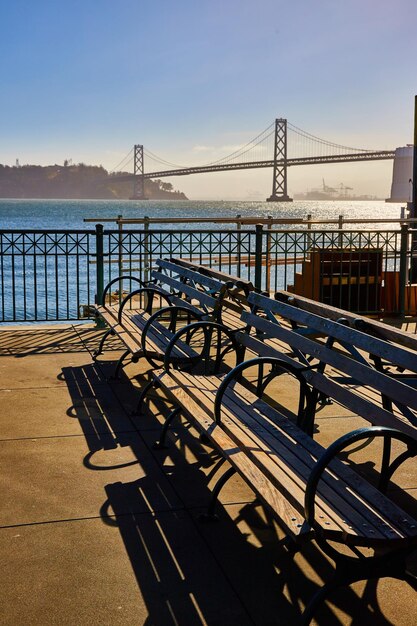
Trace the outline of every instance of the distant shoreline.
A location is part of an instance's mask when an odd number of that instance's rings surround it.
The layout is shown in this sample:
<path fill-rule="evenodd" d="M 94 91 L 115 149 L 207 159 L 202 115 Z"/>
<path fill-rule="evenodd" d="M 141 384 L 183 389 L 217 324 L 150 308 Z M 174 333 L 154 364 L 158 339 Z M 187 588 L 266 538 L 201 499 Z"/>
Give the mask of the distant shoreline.
<path fill-rule="evenodd" d="M 80 163 L 76 165 L 71 165 L 66 162 L 63 166 L 59 165 L 42 166 L 34 165 L 15 166 L 11 167 L 0 164 L 0 198 L 5 199 L 33 199 L 44 200 L 48 199 L 71 200 L 105 200 L 130 199 L 134 191 L 133 182 L 118 181 L 116 176 L 111 174 L 101 166 L 93 166 Z M 183 192 L 174 189 L 172 184 L 164 182 L 159 179 L 154 180 L 148 179 L 144 182 L 144 197 L 151 200 L 188 200 Z"/>
<path fill-rule="evenodd" d="M 337 201 L 335 202 L 344 201 L 383 201 L 386 199 L 378 197 L 369 195 L 349 196 L 348 195 L 342 196 L 331 196 L 319 193 L 315 194 L 311 193 L 298 193 L 294 195 L 294 200 L 305 201 L 331 201 L 329 202 Z"/>

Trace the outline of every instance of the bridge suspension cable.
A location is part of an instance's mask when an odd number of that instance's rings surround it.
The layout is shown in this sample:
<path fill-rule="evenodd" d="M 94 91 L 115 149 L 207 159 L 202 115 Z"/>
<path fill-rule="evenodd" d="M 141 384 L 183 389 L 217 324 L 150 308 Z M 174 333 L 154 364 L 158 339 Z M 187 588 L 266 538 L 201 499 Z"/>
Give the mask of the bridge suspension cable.
<path fill-rule="evenodd" d="M 161 164 L 163 165 L 167 165 L 174 168 L 185 168 L 189 166 L 180 165 L 172 163 L 156 155 L 152 152 L 149 150 L 144 148 L 144 154 L 148 159 Z"/>
<path fill-rule="evenodd" d="M 255 158 L 257 160 L 267 159 L 272 151 L 274 128 L 274 122 L 264 130 L 248 142 L 231 153 L 217 160 L 205 163 L 201 166 L 206 167 L 229 163 L 233 161 L 239 161 L 245 155 L 247 155 L 245 161 L 249 162 Z M 149 150 L 144 148 L 144 154 L 148 160 L 167 167 L 177 169 L 186 169 L 190 167 L 173 163 L 157 155 Z M 255 157 L 255 152 L 257 153 Z"/>
<path fill-rule="evenodd" d="M 249 142 L 244 145 L 228 155 L 217 160 L 206 164 L 207 166 L 230 162 L 232 160 L 236 160 L 240 157 L 246 154 L 254 148 L 264 143 L 270 137 L 274 134 L 275 121 Z"/>
<path fill-rule="evenodd" d="M 350 147 L 343 145 L 318 137 L 299 128 L 291 123 L 287 122 L 288 134 L 288 156 L 297 158 L 309 156 L 329 156 L 336 153 L 341 154 L 374 152 L 374 150 Z"/>
<path fill-rule="evenodd" d="M 370 150 L 350 147 L 327 140 L 307 132 L 281 118 L 277 119 L 250 141 L 223 157 L 202 165 L 183 166 L 170 162 L 138 144 L 128 154 L 114 169 L 119 168 L 130 159 L 133 151 L 134 170 L 132 175 L 121 174 L 117 179 L 121 181 L 133 180 L 135 186 L 133 198 L 144 199 L 144 183 L 145 179 L 222 171 L 229 171 L 273 167 L 273 191 L 267 201 L 290 201 L 287 191 L 287 168 L 294 165 L 299 165 L 350 162 L 393 159 L 394 150 Z M 154 169 L 149 168 L 148 161 L 157 163 L 158 167 Z M 144 154 L 148 165 L 145 173 L 144 162 Z"/>
<path fill-rule="evenodd" d="M 288 122 L 288 137 L 287 154 L 288 158 L 320 157 L 329 156 L 335 154 L 364 153 L 372 151 L 362 148 L 356 148 L 343 145 L 318 137 Z M 230 165 L 234 163 L 248 163 L 254 161 L 270 160 L 274 150 L 275 128 L 274 122 L 248 142 L 224 157 L 203 164 L 199 167 L 207 167 L 223 165 Z M 193 166 L 180 165 L 169 161 L 155 154 L 148 149 L 144 149 L 144 154 L 148 160 L 166 168 L 181 169 L 188 169 Z"/>
<path fill-rule="evenodd" d="M 110 173 L 114 173 L 117 171 L 121 171 L 122 168 L 127 166 L 132 160 L 133 162 L 133 156 L 134 148 L 132 148 L 129 152 L 115 167 L 110 170 Z"/>

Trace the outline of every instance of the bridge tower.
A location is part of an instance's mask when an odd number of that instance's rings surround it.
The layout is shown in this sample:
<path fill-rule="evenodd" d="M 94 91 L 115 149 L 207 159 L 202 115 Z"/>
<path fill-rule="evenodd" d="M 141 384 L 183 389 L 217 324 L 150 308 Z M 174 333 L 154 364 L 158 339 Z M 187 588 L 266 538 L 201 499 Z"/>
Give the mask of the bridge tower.
<path fill-rule="evenodd" d="M 138 145 L 134 145 L 134 172 L 133 194 L 131 199 L 136 199 L 145 200 L 144 179 L 144 160 L 143 145 L 136 144 Z"/>
<path fill-rule="evenodd" d="M 287 192 L 287 120 L 280 118 L 275 120 L 275 133 L 274 154 L 273 177 L 272 195 L 266 199 L 269 202 L 277 202 L 292 201 Z"/>

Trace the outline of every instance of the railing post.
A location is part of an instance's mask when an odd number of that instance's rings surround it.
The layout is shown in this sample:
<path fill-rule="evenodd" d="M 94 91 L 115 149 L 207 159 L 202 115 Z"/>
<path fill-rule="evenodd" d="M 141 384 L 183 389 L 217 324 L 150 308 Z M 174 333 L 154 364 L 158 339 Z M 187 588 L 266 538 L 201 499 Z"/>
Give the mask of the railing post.
<path fill-rule="evenodd" d="M 95 230 L 96 242 L 96 285 L 95 304 L 101 304 L 104 287 L 104 262 L 103 229 L 103 224 L 96 224 Z M 97 317 L 96 322 L 97 328 L 103 328 L 105 325 L 101 317 Z"/>
<path fill-rule="evenodd" d="M 237 233 L 237 276 L 241 278 L 241 261 L 242 263 L 241 254 L 241 233 L 240 233 L 242 225 L 241 220 L 241 214 L 236 215 Z"/>
<path fill-rule="evenodd" d="M 150 261 L 148 247 L 148 240 L 149 226 L 150 220 L 148 216 L 144 216 L 144 247 L 145 251 L 144 256 L 144 281 L 147 282 L 149 278 L 150 269 L 149 264 Z"/>
<path fill-rule="evenodd" d="M 271 234 L 273 217 L 270 215 L 268 215 L 267 237 L 266 254 L 265 264 L 266 266 L 266 283 L 265 287 L 266 291 L 270 292 L 270 286 L 271 264 L 271 257 L 272 239 Z"/>
<path fill-rule="evenodd" d="M 256 224 L 255 243 L 255 288 L 262 290 L 262 258 L 263 236 L 263 224 Z"/>
<path fill-rule="evenodd" d="M 408 236 L 408 225 L 404 223 L 401 227 L 401 241 L 400 258 L 399 281 L 399 297 L 398 301 L 399 313 L 403 318 L 405 314 L 405 298 L 406 288 L 407 272 L 408 268 L 407 268 Z"/>
<path fill-rule="evenodd" d="M 118 215 L 117 221 L 118 227 L 118 274 L 120 278 L 119 283 L 119 303 L 121 303 L 123 296 L 123 282 L 122 278 L 123 270 L 123 257 L 122 253 L 123 233 L 123 225 L 121 221 L 123 217 L 122 215 Z"/>
<path fill-rule="evenodd" d="M 339 231 L 342 231 L 343 229 L 343 215 L 339 215 L 338 220 L 338 227 Z M 338 239 L 339 241 L 339 247 L 342 248 L 343 246 L 343 233 L 340 232 L 339 235 Z"/>
<path fill-rule="evenodd" d="M 307 242 L 306 249 L 304 252 L 304 258 L 306 258 L 306 253 L 310 251 L 310 249 L 312 246 L 312 239 L 310 235 L 307 235 Z M 307 217 L 307 230 L 311 232 L 312 226 L 311 222 L 312 220 L 312 214 L 308 214 Z M 293 255 L 296 256 L 296 253 Z"/>

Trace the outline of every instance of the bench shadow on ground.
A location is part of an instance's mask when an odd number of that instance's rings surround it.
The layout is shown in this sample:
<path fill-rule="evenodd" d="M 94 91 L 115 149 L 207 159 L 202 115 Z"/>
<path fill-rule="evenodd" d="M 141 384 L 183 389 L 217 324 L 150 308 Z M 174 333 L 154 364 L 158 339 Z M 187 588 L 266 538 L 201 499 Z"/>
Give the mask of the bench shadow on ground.
<path fill-rule="evenodd" d="M 280 543 L 282 534 L 259 505 L 253 502 L 229 502 L 218 505 L 219 523 L 202 523 L 198 517 L 211 497 L 206 477 L 212 477 L 220 457 L 199 441 L 192 427 L 183 422 L 176 424 L 170 435 L 168 450 L 152 450 L 151 443 L 157 438 L 163 417 L 167 415 L 166 403 L 154 393 L 152 397 L 152 411 L 146 404 L 143 416 L 133 420 L 129 414 L 139 390 L 125 377 L 110 385 L 97 375 L 97 363 L 63 368 L 62 379 L 66 381 L 73 404 L 67 410 L 68 417 L 79 420 L 88 448 L 83 464 L 91 471 L 109 471 L 109 476 L 100 513 L 103 523 L 118 529 L 148 613 L 147 625 L 192 624 L 205 620 L 207 624 L 266 624 L 298 624 L 301 608 L 333 573 L 333 565 L 312 542 L 293 558 Z M 332 595 L 331 602 L 321 609 L 315 621 L 320 625 L 361 624 L 370 619 L 374 625 L 388 626 L 391 622 L 381 613 L 377 595 L 377 581 L 369 581 L 361 592 L 346 587 Z M 123 467 L 118 463 L 103 468 L 94 462 L 94 454 L 100 450 L 114 450 L 128 447 L 135 459 L 126 465 L 138 464 L 138 478 L 124 482 L 111 479 L 111 470 Z M 189 489 L 197 494 L 194 505 L 186 504 Z M 192 451 L 194 462 L 190 463 L 185 457 L 185 450 Z M 349 623 L 343 620 L 342 614 L 351 615 Z M 112 363 L 102 366 L 111 371 Z"/>
<path fill-rule="evenodd" d="M 3 328 L 0 337 L 0 356 L 9 356 L 22 357 L 32 355 L 50 354 L 59 353 L 75 353 L 80 352 L 80 338 L 88 350 L 90 345 L 97 345 L 98 341 L 102 335 L 103 331 L 90 326 L 85 326 L 75 327 L 76 333 L 73 326 L 63 326 L 61 327 L 44 327 L 40 330 L 29 326 L 18 326 L 10 328 Z"/>

